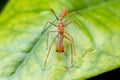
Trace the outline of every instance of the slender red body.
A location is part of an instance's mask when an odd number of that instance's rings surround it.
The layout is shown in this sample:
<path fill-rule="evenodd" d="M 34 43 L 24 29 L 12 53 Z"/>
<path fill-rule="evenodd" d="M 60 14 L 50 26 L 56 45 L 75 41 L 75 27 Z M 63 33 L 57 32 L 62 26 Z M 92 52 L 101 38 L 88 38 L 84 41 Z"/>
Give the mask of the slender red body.
<path fill-rule="evenodd" d="M 64 47 L 63 43 L 64 35 L 64 25 L 62 21 L 67 14 L 67 10 L 65 9 L 64 8 L 61 12 L 61 17 L 60 15 L 59 21 L 60 21 L 58 25 L 58 45 L 56 47 L 56 51 L 60 53 L 63 52 L 64 52 Z"/>
<path fill-rule="evenodd" d="M 64 35 L 64 25 L 62 21 L 60 21 L 60 23 L 58 25 L 58 45 L 56 47 L 56 51 L 60 53 L 63 52 L 64 52 L 64 47 L 63 43 Z"/>
<path fill-rule="evenodd" d="M 45 26 L 49 23 L 55 27 L 59 28 L 56 30 L 49 31 L 47 35 L 47 48 L 48 46 L 48 39 L 49 33 L 56 32 L 58 33 L 53 40 L 50 45 L 50 46 L 47 56 L 46 55 L 44 66 L 46 66 L 47 60 L 50 53 L 51 48 L 53 43 L 54 43 L 56 39 L 58 39 L 58 43 L 56 47 L 56 52 L 60 52 L 58 53 L 64 52 L 63 38 L 64 39 L 65 38 L 69 41 L 71 42 L 71 64 L 73 61 L 73 49 L 75 51 L 73 39 L 71 35 L 69 35 L 65 30 L 64 32 L 64 27 L 68 25 L 74 21 L 70 21 L 70 22 L 66 24 L 65 21 L 66 23 L 69 19 L 69 18 L 65 20 L 64 19 L 64 24 L 63 21 L 63 20 L 67 14 L 67 10 L 65 9 L 62 10 L 60 14 L 60 17 L 58 18 L 54 11 L 54 10 L 51 9 L 52 12 L 56 18 L 56 21 L 57 19 L 59 21 L 58 25 L 55 24 L 49 21 L 47 22 Z"/>

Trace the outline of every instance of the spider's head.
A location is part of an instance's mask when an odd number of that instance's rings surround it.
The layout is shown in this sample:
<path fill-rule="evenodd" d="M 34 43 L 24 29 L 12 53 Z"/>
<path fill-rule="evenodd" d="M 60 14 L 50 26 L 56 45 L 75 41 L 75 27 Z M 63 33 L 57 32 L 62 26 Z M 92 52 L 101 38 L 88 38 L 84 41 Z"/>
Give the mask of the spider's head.
<path fill-rule="evenodd" d="M 64 17 L 66 16 L 68 12 L 67 9 L 62 9 L 61 12 L 61 16 Z"/>

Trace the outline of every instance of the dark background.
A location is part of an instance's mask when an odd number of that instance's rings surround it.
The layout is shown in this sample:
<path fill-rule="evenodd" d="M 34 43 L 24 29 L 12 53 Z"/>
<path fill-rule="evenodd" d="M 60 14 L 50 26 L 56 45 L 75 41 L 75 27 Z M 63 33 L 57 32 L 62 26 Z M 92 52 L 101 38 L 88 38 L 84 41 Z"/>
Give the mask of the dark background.
<path fill-rule="evenodd" d="M 9 0 L 0 0 L 0 13 L 1 13 L 5 6 Z"/>
<path fill-rule="evenodd" d="M 87 79 L 88 80 L 120 80 L 120 68 L 117 68 L 117 69 L 104 73 L 94 77 Z M 0 0 L 0 13 L 3 13 L 1 12 L 5 9 L 4 8 L 9 1 L 10 0 Z"/>

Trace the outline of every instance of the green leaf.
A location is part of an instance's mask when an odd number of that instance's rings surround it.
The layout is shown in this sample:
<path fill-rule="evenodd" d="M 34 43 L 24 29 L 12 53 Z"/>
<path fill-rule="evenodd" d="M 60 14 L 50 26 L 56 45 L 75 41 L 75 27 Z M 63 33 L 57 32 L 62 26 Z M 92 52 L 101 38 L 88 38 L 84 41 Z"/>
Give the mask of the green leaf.
<path fill-rule="evenodd" d="M 4 10 L 1 14 L 0 19 L 0 80 L 56 80 L 83 80 L 114 69 L 120 67 L 120 30 L 119 25 L 120 27 L 120 0 L 76 0 L 78 1 L 72 0 L 36 0 L 32 1 L 26 0 L 10 0 Z M 68 18 L 72 12 L 78 12 L 69 20 L 75 20 L 77 24 L 71 24 L 67 27 L 65 27 L 65 31 L 69 33 L 73 37 L 75 45 L 76 56 L 74 58 L 73 64 L 70 64 L 71 56 L 70 46 L 70 42 L 64 39 L 64 44 L 65 52 L 60 54 L 56 52 L 57 39 L 54 43 L 47 62 L 47 66 L 45 70 L 43 66 L 48 50 L 46 50 L 46 44 L 47 32 L 51 30 L 58 30 L 50 25 L 43 31 L 44 26 L 47 21 L 52 21 L 57 24 L 58 24 L 54 16 L 50 11 L 51 8 L 55 10 L 58 17 L 63 8 L 69 9 Z M 56 34 L 55 34 L 50 34 L 49 41 L 49 46 Z M 40 33 L 43 32 L 43 34 Z"/>

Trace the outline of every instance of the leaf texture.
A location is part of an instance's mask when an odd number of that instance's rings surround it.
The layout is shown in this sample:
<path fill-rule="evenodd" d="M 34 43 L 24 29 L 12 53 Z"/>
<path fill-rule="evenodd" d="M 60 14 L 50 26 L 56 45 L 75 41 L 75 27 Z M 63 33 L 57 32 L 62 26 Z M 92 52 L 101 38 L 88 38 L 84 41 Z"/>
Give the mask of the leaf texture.
<path fill-rule="evenodd" d="M 56 80 L 83 80 L 114 69 L 120 67 L 120 40 L 120 0 L 76 0 L 48 0 L 36 0 L 32 1 L 26 0 L 11 0 L 7 5 L 2 13 L 0 17 L 0 80 Z M 70 46 L 70 42 L 64 39 L 64 43 L 65 51 L 61 54 L 57 53 L 55 49 L 58 42 L 57 39 L 54 43 L 48 59 L 47 66 L 45 70 L 43 66 L 45 58 L 48 52 L 46 49 L 46 44 L 47 32 L 51 30 L 58 30 L 50 25 L 43 31 L 44 26 L 47 21 L 51 21 L 58 24 L 54 16 L 50 11 L 51 8 L 55 10 L 57 16 L 59 16 L 61 9 L 65 8 L 69 10 L 68 18 L 72 12 L 78 12 L 69 20 L 75 20 L 77 24 L 71 24 L 67 27 L 65 27 L 65 31 L 69 33 L 74 39 L 76 56 L 74 58 L 73 64 L 70 64 L 71 56 Z M 50 35 L 49 40 L 49 46 L 56 34 L 55 33 Z"/>

